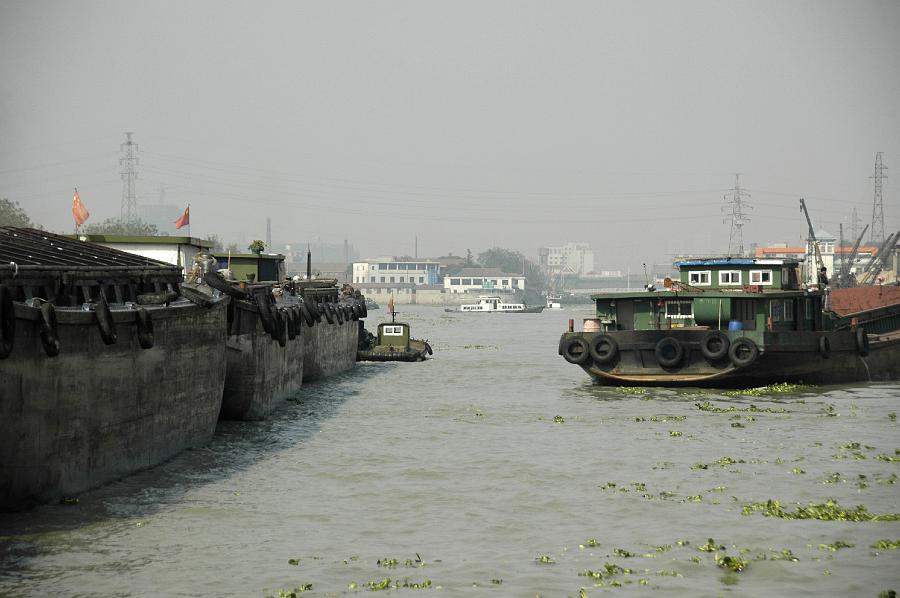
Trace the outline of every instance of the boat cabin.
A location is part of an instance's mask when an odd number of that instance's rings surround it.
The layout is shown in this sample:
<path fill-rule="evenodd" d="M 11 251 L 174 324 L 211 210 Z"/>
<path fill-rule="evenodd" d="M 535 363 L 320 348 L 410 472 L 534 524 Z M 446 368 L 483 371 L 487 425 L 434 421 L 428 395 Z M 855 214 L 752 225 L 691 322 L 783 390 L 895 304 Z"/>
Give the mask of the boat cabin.
<path fill-rule="evenodd" d="M 381 346 L 386 346 L 395 347 L 401 350 L 408 350 L 410 347 L 410 327 L 408 324 L 399 322 L 391 322 L 389 323 L 379 323 L 377 331 L 377 344 Z"/>
<path fill-rule="evenodd" d="M 521 311 L 525 308 L 524 304 L 518 303 L 505 303 L 501 297 L 497 296 L 479 296 L 477 303 L 473 304 L 462 304 L 459 311 L 487 311 L 494 312 L 517 311 Z"/>
<path fill-rule="evenodd" d="M 666 280 L 665 288 L 658 291 L 652 288 L 644 292 L 604 293 L 592 295 L 597 309 L 597 328 L 602 331 L 695 328 L 754 331 L 803 330 L 819 330 L 826 324 L 822 316 L 825 294 L 818 289 L 808 290 L 800 288 L 800 261 L 789 259 L 710 259 L 678 261 L 679 280 Z"/>

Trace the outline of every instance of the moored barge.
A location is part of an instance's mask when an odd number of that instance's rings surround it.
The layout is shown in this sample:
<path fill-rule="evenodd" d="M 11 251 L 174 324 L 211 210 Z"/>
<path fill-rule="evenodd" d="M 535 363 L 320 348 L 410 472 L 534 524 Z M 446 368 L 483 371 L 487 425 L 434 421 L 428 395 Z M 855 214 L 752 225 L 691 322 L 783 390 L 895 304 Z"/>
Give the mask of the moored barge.
<path fill-rule="evenodd" d="M 38 230 L 0 227 L 0 475 L 0 510 L 13 510 L 70 496 L 166 460 L 186 448 L 202 445 L 212 437 L 219 414 L 225 373 L 226 297 L 198 298 L 182 287 L 182 267 Z"/>
<path fill-rule="evenodd" d="M 564 332 L 559 343 L 559 354 L 588 373 L 600 385 L 645 386 L 749 387 L 781 382 L 827 384 L 900 378 L 900 294 L 891 287 L 869 287 L 862 289 L 829 289 L 822 284 L 802 289 L 798 260 L 752 259 L 711 259 L 679 261 L 680 280 L 666 282 L 665 289 L 595 294 L 596 317 L 585 320 L 583 332 Z"/>

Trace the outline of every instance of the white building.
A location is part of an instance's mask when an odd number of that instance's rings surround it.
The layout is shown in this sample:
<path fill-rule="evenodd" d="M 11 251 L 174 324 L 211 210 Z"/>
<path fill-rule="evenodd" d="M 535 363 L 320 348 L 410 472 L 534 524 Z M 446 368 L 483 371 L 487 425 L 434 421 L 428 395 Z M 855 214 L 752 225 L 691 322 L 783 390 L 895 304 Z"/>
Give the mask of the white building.
<path fill-rule="evenodd" d="M 502 291 L 509 292 L 525 289 L 526 278 L 521 275 L 506 273 L 496 268 L 481 269 L 477 268 L 464 268 L 458 274 L 444 277 L 444 292 L 449 293 L 481 293 Z"/>
<path fill-rule="evenodd" d="M 180 266 L 189 271 L 193 265 L 193 259 L 199 253 L 209 253 L 213 242 L 203 239 L 181 236 L 140 236 L 96 234 L 78 234 L 78 239 L 95 243 L 130 253 Z"/>
<path fill-rule="evenodd" d="M 584 243 L 569 242 L 562 246 L 547 246 L 539 249 L 541 265 L 553 271 L 562 271 L 568 274 L 585 275 L 594 271 L 594 253 L 589 244 Z"/>
<path fill-rule="evenodd" d="M 441 264 L 430 260 L 412 261 L 397 261 L 387 258 L 353 263 L 352 280 L 354 284 L 372 283 L 383 284 L 399 283 L 404 284 L 412 283 L 417 286 L 425 286 L 437 284 L 440 278 Z"/>

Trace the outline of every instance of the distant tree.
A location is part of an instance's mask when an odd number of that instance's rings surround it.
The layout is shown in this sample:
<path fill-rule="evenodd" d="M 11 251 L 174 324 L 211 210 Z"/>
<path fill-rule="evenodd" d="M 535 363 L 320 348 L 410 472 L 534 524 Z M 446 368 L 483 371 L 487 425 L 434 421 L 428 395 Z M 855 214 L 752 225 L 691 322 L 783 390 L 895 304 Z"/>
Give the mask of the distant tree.
<path fill-rule="evenodd" d="M 232 253 L 234 254 L 239 253 L 239 248 L 237 244 L 233 242 L 229 244 L 224 248 L 225 253 L 226 252 Z"/>
<path fill-rule="evenodd" d="M 83 230 L 85 234 L 133 235 L 136 236 L 154 236 L 158 235 L 158 230 L 156 226 L 152 224 L 146 223 L 139 219 L 128 221 L 118 218 L 109 218 L 99 223 L 85 225 Z"/>
<path fill-rule="evenodd" d="M 474 265 L 473 259 L 473 255 L 470 249 L 466 249 L 466 267 L 470 267 Z"/>
<path fill-rule="evenodd" d="M 486 267 L 498 268 L 505 272 L 514 273 L 523 273 L 528 281 L 528 286 L 533 289 L 547 287 L 547 280 L 539 265 L 526 259 L 524 255 L 516 251 L 495 247 L 479 254 L 478 259 L 479 263 Z"/>
<path fill-rule="evenodd" d="M 27 214 L 19 205 L 18 202 L 13 202 L 6 198 L 0 199 L 0 226 L 23 227 L 36 227 Z"/>
<path fill-rule="evenodd" d="M 216 234 L 209 235 L 207 240 L 212 243 L 211 252 L 221 252 L 224 248 L 223 242 L 221 238 Z"/>
<path fill-rule="evenodd" d="M 505 272 L 514 273 L 518 273 L 522 272 L 525 261 L 524 255 L 519 252 L 502 248 L 497 247 L 486 250 L 478 255 L 478 262 L 485 267 L 492 268 L 498 268 Z"/>

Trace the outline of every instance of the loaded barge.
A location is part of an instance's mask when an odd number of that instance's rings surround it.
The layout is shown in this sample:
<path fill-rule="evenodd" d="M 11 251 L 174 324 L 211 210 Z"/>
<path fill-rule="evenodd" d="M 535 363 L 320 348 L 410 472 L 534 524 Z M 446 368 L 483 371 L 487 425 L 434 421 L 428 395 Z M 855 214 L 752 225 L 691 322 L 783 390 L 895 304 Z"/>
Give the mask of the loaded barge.
<path fill-rule="evenodd" d="M 667 280 L 662 291 L 649 287 L 644 291 L 593 294 L 597 317 L 585 319 L 583 331 L 575 332 L 570 320 L 570 330 L 561 336 L 558 351 L 567 361 L 582 368 L 598 385 L 641 386 L 751 387 L 780 382 L 823 384 L 900 379 L 900 287 L 867 287 L 831 290 L 822 284 L 801 288 L 799 261 L 740 258 L 678 261 L 679 280 Z"/>
<path fill-rule="evenodd" d="M 182 267 L 32 229 L 2 227 L 0 235 L 0 511 L 61 499 L 163 461 L 184 449 L 205 444 L 213 434 L 220 411 L 226 364 L 225 351 L 227 297 L 209 298 L 204 307 L 189 298 L 190 291 L 182 292 Z"/>

